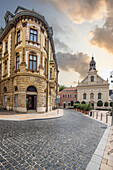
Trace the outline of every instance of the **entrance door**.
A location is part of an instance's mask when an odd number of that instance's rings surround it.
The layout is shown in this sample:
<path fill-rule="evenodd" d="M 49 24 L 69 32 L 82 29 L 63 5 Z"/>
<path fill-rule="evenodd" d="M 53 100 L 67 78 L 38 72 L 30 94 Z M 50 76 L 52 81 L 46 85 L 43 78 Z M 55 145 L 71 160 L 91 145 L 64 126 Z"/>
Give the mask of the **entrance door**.
<path fill-rule="evenodd" d="M 27 101 L 26 99 L 27 105 L 27 109 L 30 110 L 36 110 L 36 105 L 37 101 L 36 103 L 37 99 L 36 101 L 37 96 L 35 95 L 27 95 Z"/>
<path fill-rule="evenodd" d="M 66 104 L 64 102 L 63 105 L 64 109 L 66 106 Z"/>

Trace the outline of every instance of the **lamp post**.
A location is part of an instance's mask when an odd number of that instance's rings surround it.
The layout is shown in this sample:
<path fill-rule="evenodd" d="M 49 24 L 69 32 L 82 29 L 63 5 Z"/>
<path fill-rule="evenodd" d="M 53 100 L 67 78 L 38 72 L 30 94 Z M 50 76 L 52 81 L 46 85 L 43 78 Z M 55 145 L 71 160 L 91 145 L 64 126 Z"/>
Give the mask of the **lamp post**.
<path fill-rule="evenodd" d="M 112 127 L 113 125 L 113 93 L 110 97 L 112 101 Z"/>

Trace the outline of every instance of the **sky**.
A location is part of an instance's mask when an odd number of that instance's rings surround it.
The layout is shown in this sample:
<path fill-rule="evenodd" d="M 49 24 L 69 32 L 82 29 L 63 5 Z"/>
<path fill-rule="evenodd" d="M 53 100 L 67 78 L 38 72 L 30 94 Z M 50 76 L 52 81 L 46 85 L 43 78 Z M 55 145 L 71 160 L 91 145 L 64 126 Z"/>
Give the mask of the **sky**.
<path fill-rule="evenodd" d="M 113 9 L 113 0 L 23 0 L 5 0 L 0 2 L 0 26 L 5 27 L 4 17 L 7 10 L 13 13 L 18 6 L 23 6 L 23 7 L 31 10 L 33 9 L 40 14 L 43 15 L 49 24 L 49 25 L 53 27 L 53 31 L 54 33 L 53 37 L 55 45 L 55 49 L 58 62 L 59 70 L 59 84 L 67 87 L 72 86 L 77 86 L 78 81 L 82 81 L 87 74 L 89 67 L 89 63 L 93 55 L 96 62 L 96 67 L 100 76 L 105 80 L 109 79 L 110 88 L 113 88 L 113 83 L 110 83 L 111 79 L 110 78 L 110 73 L 113 69 Z"/>

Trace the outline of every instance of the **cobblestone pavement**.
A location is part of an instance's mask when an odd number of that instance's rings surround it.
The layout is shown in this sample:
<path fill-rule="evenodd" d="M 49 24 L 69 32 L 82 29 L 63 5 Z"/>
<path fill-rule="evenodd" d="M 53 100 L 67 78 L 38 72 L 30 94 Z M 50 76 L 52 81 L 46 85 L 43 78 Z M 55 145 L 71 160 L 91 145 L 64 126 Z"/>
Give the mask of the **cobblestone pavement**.
<path fill-rule="evenodd" d="M 81 169 L 79 170 L 85 169 L 101 138 L 104 132 L 106 125 L 89 118 L 75 111 L 71 110 L 65 110 L 63 117 L 55 119 L 42 120 L 24 121 L 18 121 L 20 122 L 12 121 L 0 121 L 0 169 L 6 169 L 10 170 L 17 169 L 22 170 L 26 169 L 29 170 L 36 169 L 41 170 L 46 169 L 50 170 L 55 169 L 60 170 L 67 169 L 65 170 L 77 169 Z"/>

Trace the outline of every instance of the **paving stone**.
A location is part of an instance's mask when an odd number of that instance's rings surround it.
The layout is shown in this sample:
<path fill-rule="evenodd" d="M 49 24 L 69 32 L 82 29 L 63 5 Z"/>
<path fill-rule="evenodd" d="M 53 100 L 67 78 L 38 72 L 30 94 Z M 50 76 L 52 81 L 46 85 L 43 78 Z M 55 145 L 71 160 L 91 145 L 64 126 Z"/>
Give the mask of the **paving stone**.
<path fill-rule="evenodd" d="M 11 169 L 26 170 L 24 169 L 30 170 L 34 169 L 42 170 L 46 169 L 52 170 L 56 169 L 59 170 L 63 169 L 68 170 L 85 169 L 91 158 L 107 126 L 103 124 L 87 117 L 72 110 L 65 110 L 64 116 L 58 119 L 41 120 L 23 121 L 6 121 L 0 120 L 0 163 L 1 161 L 0 169 Z"/>

